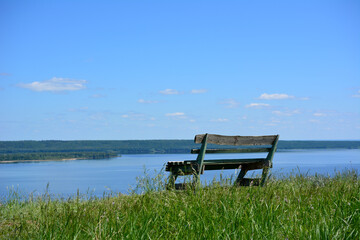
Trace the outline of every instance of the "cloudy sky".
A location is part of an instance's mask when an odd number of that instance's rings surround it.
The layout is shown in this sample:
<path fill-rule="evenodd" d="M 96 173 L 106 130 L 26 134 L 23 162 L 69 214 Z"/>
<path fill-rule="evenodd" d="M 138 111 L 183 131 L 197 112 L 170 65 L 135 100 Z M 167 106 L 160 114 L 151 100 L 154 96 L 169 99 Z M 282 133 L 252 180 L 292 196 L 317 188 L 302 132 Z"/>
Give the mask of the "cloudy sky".
<path fill-rule="evenodd" d="M 192 139 L 195 134 L 208 132 L 229 135 L 254 135 L 279 134 L 282 140 L 360 139 L 360 4 L 359 0 L 289 1 L 185 1 L 36 1 L 0 0 L 0 140 L 97 139 Z"/>

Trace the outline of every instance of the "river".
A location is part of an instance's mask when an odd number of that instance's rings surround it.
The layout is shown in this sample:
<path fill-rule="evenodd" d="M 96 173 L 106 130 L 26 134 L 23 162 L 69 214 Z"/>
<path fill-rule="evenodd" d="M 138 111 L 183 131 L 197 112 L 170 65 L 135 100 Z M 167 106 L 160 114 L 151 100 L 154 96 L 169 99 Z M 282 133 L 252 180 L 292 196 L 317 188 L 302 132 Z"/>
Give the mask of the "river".
<path fill-rule="evenodd" d="M 64 197 L 73 196 L 79 191 L 80 193 L 100 197 L 111 192 L 127 194 L 130 190 L 135 188 L 137 182 L 136 178 L 140 176 L 144 176 L 144 168 L 152 175 L 156 172 L 160 172 L 163 168 L 167 161 L 178 161 L 194 159 L 197 156 L 189 154 L 139 154 L 137 155 L 124 155 L 120 157 L 110 159 L 94 160 L 56 161 L 43 162 L 15 163 L 0 164 L 0 199 L 4 200 L 8 198 L 10 192 L 14 190 L 24 196 L 31 194 L 35 196 L 44 194 L 47 191 L 51 194 L 58 197 Z M 273 164 L 272 174 L 278 176 L 286 176 L 290 174 L 297 174 L 301 173 L 310 175 L 317 174 L 333 175 L 338 171 L 342 171 L 346 169 L 354 169 L 360 172 L 360 149 L 348 150 L 341 149 L 339 150 L 302 150 L 280 151 L 275 154 Z M 220 174 L 226 177 L 234 175 L 236 170 L 227 170 L 225 171 L 207 171 L 200 177 L 204 181 L 211 181 L 214 177 L 218 179 Z M 223 154 L 213 155 L 210 158 L 224 158 Z M 235 159 L 237 154 L 232 154 Z"/>

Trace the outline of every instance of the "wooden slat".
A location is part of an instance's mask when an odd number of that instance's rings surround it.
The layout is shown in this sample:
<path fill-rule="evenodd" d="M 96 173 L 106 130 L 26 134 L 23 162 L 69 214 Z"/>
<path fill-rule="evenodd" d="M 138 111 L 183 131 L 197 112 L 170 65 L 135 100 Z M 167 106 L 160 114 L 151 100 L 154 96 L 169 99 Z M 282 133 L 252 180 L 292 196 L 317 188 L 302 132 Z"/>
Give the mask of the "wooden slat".
<path fill-rule="evenodd" d="M 219 165 L 234 164 L 242 164 L 253 163 L 262 162 L 266 160 L 266 158 L 242 158 L 240 159 L 218 159 L 208 160 L 204 160 L 203 164 L 208 165 Z M 189 167 L 197 165 L 197 162 L 193 160 L 186 160 L 184 161 L 172 161 L 167 163 L 166 168 L 167 169 L 171 168 L 172 167 L 177 167 L 179 166 L 184 167 L 188 166 Z"/>
<path fill-rule="evenodd" d="M 253 153 L 268 152 L 272 149 L 270 148 L 250 148 L 246 149 L 208 149 L 207 148 L 206 153 L 212 154 L 213 153 Z M 192 149 L 191 152 L 193 154 L 198 154 L 200 150 L 201 149 Z"/>
<path fill-rule="evenodd" d="M 256 162 L 254 163 L 238 163 L 218 164 L 204 164 L 204 170 L 215 170 L 236 169 L 245 168 L 248 170 L 261 169 L 264 167 L 273 167 L 268 165 L 270 164 L 266 162 Z M 176 175 L 180 172 L 184 175 L 193 175 L 194 172 L 191 169 L 187 168 L 183 168 L 186 166 L 172 166 L 171 168 L 167 168 L 166 171 L 170 171 L 175 173 Z"/>
<path fill-rule="evenodd" d="M 207 143 L 210 143 L 220 145 L 237 145 L 235 146 L 242 145 L 252 146 L 257 145 L 272 145 L 277 136 L 278 135 L 257 136 L 228 136 L 212 134 L 207 134 L 208 136 Z M 204 139 L 205 134 L 199 134 L 201 135 L 196 135 L 194 141 L 196 143 L 202 143 L 203 137 Z"/>
<path fill-rule="evenodd" d="M 198 165 L 173 165 L 175 166 L 171 166 L 167 167 L 165 171 L 168 171 L 175 175 L 193 175 L 195 170 L 196 173 L 198 167 L 196 166 Z"/>
<path fill-rule="evenodd" d="M 253 163 L 244 164 L 243 163 L 242 168 L 246 168 L 248 170 L 262 169 L 266 167 L 271 168 L 272 168 L 272 162 L 267 160 L 265 161 Z"/>
<path fill-rule="evenodd" d="M 258 158 L 256 159 L 230 159 L 229 158 L 230 162 L 224 162 L 225 159 L 219 160 L 208 160 L 204 162 L 204 170 L 214 170 L 229 169 L 233 169 L 244 168 L 248 170 L 260 169 L 264 167 L 272 167 L 271 162 L 263 159 L 265 158 Z M 166 167 L 166 171 L 170 171 L 175 173 L 175 174 L 181 171 L 183 175 L 193 175 L 193 168 L 198 168 L 196 161 L 192 160 L 186 160 L 188 161 L 169 162 Z"/>
<path fill-rule="evenodd" d="M 208 160 L 204 160 L 204 164 L 206 165 L 227 164 L 237 163 L 241 164 L 248 163 L 252 163 L 264 161 L 267 159 L 263 158 L 248 158 L 244 159 L 246 158 L 242 159 L 220 159 Z"/>
<path fill-rule="evenodd" d="M 234 169 L 239 169 L 243 166 L 241 164 L 237 164 L 235 163 L 233 164 L 224 164 L 210 165 L 206 165 L 205 163 L 204 168 L 204 170 L 217 170 Z"/>
<path fill-rule="evenodd" d="M 214 170 L 233 169 L 243 169 L 250 170 L 263 169 L 264 167 L 268 167 L 272 168 L 272 166 L 271 162 L 267 161 L 260 161 L 262 162 L 246 163 L 239 163 L 221 164 L 205 164 L 204 162 L 204 170 Z"/>

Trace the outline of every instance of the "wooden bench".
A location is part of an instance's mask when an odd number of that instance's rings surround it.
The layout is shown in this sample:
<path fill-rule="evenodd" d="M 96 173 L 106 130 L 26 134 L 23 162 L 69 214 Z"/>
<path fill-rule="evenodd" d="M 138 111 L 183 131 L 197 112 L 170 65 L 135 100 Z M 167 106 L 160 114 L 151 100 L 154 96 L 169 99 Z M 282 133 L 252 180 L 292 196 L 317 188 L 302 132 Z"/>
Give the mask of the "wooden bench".
<path fill-rule="evenodd" d="M 174 184 L 178 176 L 193 175 L 193 185 L 199 183 L 200 175 L 206 170 L 239 169 L 241 170 L 234 184 L 241 186 L 258 185 L 263 186 L 268 178 L 269 168 L 272 168 L 272 162 L 275 151 L 276 151 L 279 135 L 255 136 L 227 136 L 211 134 L 201 134 L 195 136 L 194 143 L 201 143 L 200 149 L 192 149 L 190 153 L 198 154 L 196 160 L 174 161 L 168 161 L 165 170 L 170 172 L 168 184 L 168 188 L 173 188 L 180 189 L 184 188 L 184 184 Z M 264 158 L 250 158 L 228 159 L 204 160 L 205 154 L 222 153 L 264 153 L 265 151 L 269 154 Z M 256 169 L 262 169 L 262 177 L 255 179 L 245 178 L 246 173 L 250 170 L 254 170 Z M 207 149 L 207 144 L 223 145 L 231 145 L 227 148 Z"/>

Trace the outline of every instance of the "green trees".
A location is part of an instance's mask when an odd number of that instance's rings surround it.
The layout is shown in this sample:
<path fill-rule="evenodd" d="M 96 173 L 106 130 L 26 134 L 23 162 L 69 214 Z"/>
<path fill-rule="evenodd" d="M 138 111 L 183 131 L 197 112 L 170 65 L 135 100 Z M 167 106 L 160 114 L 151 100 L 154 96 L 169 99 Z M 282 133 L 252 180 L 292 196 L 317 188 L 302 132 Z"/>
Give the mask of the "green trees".
<path fill-rule="evenodd" d="M 14 161 L 37 160 L 55 160 L 70 159 L 74 158 L 79 159 L 104 159 L 118 156 L 119 155 L 115 153 L 103 152 L 36 152 L 34 153 L 10 153 L 0 154 L 0 161 Z"/>
<path fill-rule="evenodd" d="M 85 140 L 72 141 L 46 140 L 48 141 L 0 141 L 0 161 L 27 160 L 38 160 L 78 158 L 85 159 L 100 159 L 112 157 L 123 154 L 180 153 L 190 153 L 191 149 L 199 147 L 191 140 L 99 140 L 83 141 Z M 360 141 L 280 141 L 278 145 L 278 150 L 297 149 L 328 149 L 332 148 L 355 149 L 360 149 Z"/>

